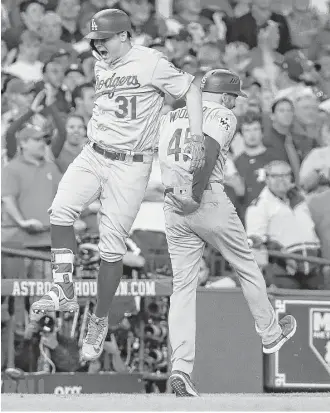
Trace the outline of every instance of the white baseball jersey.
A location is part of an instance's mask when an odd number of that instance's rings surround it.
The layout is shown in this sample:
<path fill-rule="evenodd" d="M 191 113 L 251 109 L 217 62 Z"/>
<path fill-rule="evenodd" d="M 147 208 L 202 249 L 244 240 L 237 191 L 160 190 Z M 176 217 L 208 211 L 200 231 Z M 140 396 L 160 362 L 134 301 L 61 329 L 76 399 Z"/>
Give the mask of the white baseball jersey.
<path fill-rule="evenodd" d="M 189 171 L 190 161 L 185 162 L 183 158 L 183 151 L 190 138 L 188 114 L 186 108 L 180 108 L 165 115 L 162 119 L 160 128 L 159 149 L 159 157 L 162 174 L 162 180 L 165 187 L 172 187 L 192 184 L 193 176 Z M 218 181 L 223 182 L 224 176 L 224 168 L 228 151 L 236 129 L 237 120 L 233 112 L 222 105 L 214 102 L 203 100 L 203 132 L 217 141 L 220 145 L 220 153 L 209 181 Z"/>
<path fill-rule="evenodd" d="M 114 150 L 129 150 L 137 152 L 142 152 L 152 150 L 157 137 L 162 105 L 164 100 L 164 93 L 168 93 L 173 97 L 178 99 L 184 96 L 188 90 L 193 79 L 191 75 L 182 71 L 171 64 L 163 54 L 155 50 L 141 46 L 133 46 L 127 54 L 110 65 L 102 61 L 98 61 L 95 65 L 96 84 L 95 89 L 95 102 L 92 117 L 88 126 L 88 135 L 89 139 L 107 148 Z"/>

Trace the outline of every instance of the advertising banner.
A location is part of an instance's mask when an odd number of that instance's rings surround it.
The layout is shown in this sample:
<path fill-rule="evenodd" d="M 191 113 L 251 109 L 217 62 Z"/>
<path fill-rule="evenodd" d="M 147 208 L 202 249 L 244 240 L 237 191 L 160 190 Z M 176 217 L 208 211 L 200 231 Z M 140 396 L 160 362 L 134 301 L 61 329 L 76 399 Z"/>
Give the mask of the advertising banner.
<path fill-rule="evenodd" d="M 277 317 L 281 318 L 286 314 L 292 314 L 297 320 L 297 331 L 293 339 L 289 340 L 278 353 L 265 357 L 265 381 L 266 387 L 274 390 L 287 388 L 294 389 L 300 389 L 321 390 L 330 389 L 330 298 L 323 297 L 310 299 L 307 297 L 293 298 L 287 297 L 277 298 L 275 300 L 275 305 Z"/>

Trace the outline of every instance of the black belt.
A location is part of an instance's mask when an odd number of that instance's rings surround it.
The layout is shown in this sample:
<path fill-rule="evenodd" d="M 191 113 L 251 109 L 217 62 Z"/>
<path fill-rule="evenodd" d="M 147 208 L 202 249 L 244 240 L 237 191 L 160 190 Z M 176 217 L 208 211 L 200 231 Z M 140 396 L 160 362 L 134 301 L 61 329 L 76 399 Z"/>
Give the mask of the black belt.
<path fill-rule="evenodd" d="M 98 153 L 102 155 L 106 158 L 108 159 L 121 161 L 125 161 L 127 157 L 132 156 L 127 153 L 119 152 L 114 152 L 105 150 L 95 143 L 92 143 L 92 148 Z M 144 155 L 142 154 L 134 154 L 132 157 L 133 162 L 143 162 L 144 160 Z"/>
<path fill-rule="evenodd" d="M 205 190 L 212 190 L 212 188 L 211 184 L 214 183 L 222 183 L 219 181 L 211 181 L 213 182 L 209 182 L 206 187 Z M 164 195 L 166 195 L 168 193 L 173 193 L 174 191 L 174 187 L 169 187 L 164 190 Z"/>

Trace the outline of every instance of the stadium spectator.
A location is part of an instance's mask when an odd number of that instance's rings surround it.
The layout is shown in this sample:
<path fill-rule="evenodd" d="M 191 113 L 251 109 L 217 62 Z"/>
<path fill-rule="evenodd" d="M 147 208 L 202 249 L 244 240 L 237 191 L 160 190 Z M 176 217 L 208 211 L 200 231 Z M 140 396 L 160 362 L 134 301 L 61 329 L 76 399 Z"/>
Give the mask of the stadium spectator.
<path fill-rule="evenodd" d="M 90 15 L 85 14 L 80 17 L 79 20 L 79 30 L 82 36 L 81 40 L 77 41 L 77 42 L 72 44 L 72 46 L 77 53 L 80 54 L 85 52 L 89 52 L 91 51 L 90 46 L 90 41 L 83 36 L 85 36 L 89 33 L 90 29 L 90 22 L 94 14 L 95 13 L 91 13 Z M 83 4 L 90 4 L 87 2 Z"/>
<path fill-rule="evenodd" d="M 293 46 L 297 47 L 306 54 L 311 45 L 315 40 L 317 34 L 321 26 L 321 23 L 319 18 L 315 11 L 310 8 L 310 0 L 292 0 L 292 11 L 288 14 L 287 19 L 290 31 Z"/>
<path fill-rule="evenodd" d="M 3 40 L 6 42 L 9 50 L 13 49 L 18 47 L 22 33 L 27 30 L 36 34 L 40 34 L 40 23 L 43 16 L 45 12 L 45 7 L 42 2 L 31 0 L 22 1 L 19 7 L 21 21 L 19 25 L 16 25 L 6 30 L 2 35 Z"/>
<path fill-rule="evenodd" d="M 240 176 L 244 183 L 244 189 L 241 200 L 242 208 L 242 215 L 244 218 L 246 209 L 254 199 L 258 197 L 265 184 L 266 174 L 264 167 L 275 159 L 270 149 L 266 148 L 263 143 L 263 138 L 262 121 L 261 117 L 253 113 L 247 113 L 241 121 L 241 125 L 240 128 L 244 143 L 244 151 L 239 157 L 235 159 L 235 166 Z"/>
<path fill-rule="evenodd" d="M 311 197 L 308 202 L 309 208 L 311 212 L 312 217 L 315 224 L 315 229 L 321 243 L 322 258 L 330 259 L 330 216 L 329 212 L 330 198 L 330 189 L 328 189 Z M 327 288 L 330 289 L 330 278 L 328 281 Z"/>
<path fill-rule="evenodd" d="M 234 6 L 233 13 L 233 17 L 238 18 L 243 16 L 250 12 L 252 0 L 240 0 L 239 2 L 238 0 Z"/>
<path fill-rule="evenodd" d="M 224 50 L 223 61 L 228 69 L 231 70 L 240 75 L 242 83 L 244 84 L 246 80 L 247 74 L 247 68 L 251 61 L 249 54 L 249 48 L 247 44 L 243 42 L 237 42 L 233 42 L 226 45 Z"/>
<path fill-rule="evenodd" d="M 215 43 L 204 43 L 199 49 L 197 53 L 197 59 L 199 64 L 200 70 L 207 72 L 206 71 L 224 66 L 222 59 L 222 54 L 217 44 Z"/>
<path fill-rule="evenodd" d="M 63 85 L 71 92 L 77 87 L 85 83 L 85 79 L 84 72 L 82 68 L 82 67 L 77 64 L 73 64 L 69 66 L 65 72 L 65 76 L 63 81 Z"/>
<path fill-rule="evenodd" d="M 71 109 L 71 96 L 67 96 L 67 91 L 63 84 L 65 76 L 65 72 L 64 69 L 60 63 L 56 61 L 49 61 L 44 64 L 43 71 L 43 81 L 38 86 L 39 90 L 44 89 L 46 84 L 56 92 L 56 105 L 59 111 L 65 113 L 69 113 Z"/>
<path fill-rule="evenodd" d="M 316 234 L 313 220 L 306 201 L 298 189 L 292 182 L 292 171 L 289 165 L 282 161 L 272 161 L 266 168 L 266 185 L 260 194 L 247 209 L 246 218 L 246 230 L 254 248 L 266 243 L 273 249 L 278 249 L 283 252 L 311 256 L 320 256 L 320 242 Z M 317 266 L 304 262 L 300 262 L 290 259 L 277 259 L 274 263 L 270 265 L 266 272 L 266 281 L 268 285 L 272 284 L 281 288 L 297 288 L 318 289 L 323 287 L 323 277 Z"/>
<path fill-rule="evenodd" d="M 300 183 L 306 192 L 321 192 L 329 189 L 330 185 L 330 116 L 323 123 L 321 131 L 322 147 L 313 149 L 311 151 L 306 157 L 301 165 L 300 174 Z"/>
<path fill-rule="evenodd" d="M 199 67 L 198 62 L 196 57 L 191 55 L 188 55 L 180 61 L 178 66 L 184 71 L 193 75 L 195 75 L 198 70 L 199 72 Z"/>
<path fill-rule="evenodd" d="M 299 182 L 300 159 L 296 148 L 294 144 L 291 129 L 293 123 L 294 109 L 292 101 L 286 98 L 282 98 L 274 102 L 271 108 L 271 128 L 265 131 L 264 140 L 264 144 L 272 153 L 275 159 L 281 160 L 290 164 L 296 182 Z"/>
<path fill-rule="evenodd" d="M 38 60 L 40 51 L 40 41 L 39 36 L 32 32 L 25 31 L 21 34 L 16 61 L 9 65 L 5 69 L 6 73 L 21 79 L 26 82 L 30 81 L 39 82 L 42 78 L 42 70 L 43 64 Z"/>
<path fill-rule="evenodd" d="M 280 62 L 283 58 L 281 54 L 276 51 L 278 47 L 280 38 L 279 37 L 279 31 L 278 24 L 272 21 L 268 21 L 262 26 L 258 27 L 257 40 L 257 46 L 251 50 L 249 54 L 250 60 L 249 66 L 246 69 L 250 74 L 264 86 L 272 90 L 275 90 L 275 84 L 278 74 L 279 69 L 276 63 Z"/>
<path fill-rule="evenodd" d="M 257 46 L 257 39 L 258 27 L 263 25 L 270 20 L 279 24 L 279 37 L 280 37 L 278 49 L 277 49 L 279 53 L 283 54 L 291 49 L 291 41 L 290 34 L 287 22 L 283 15 L 272 12 L 271 7 L 271 0 L 252 0 L 252 4 L 251 11 L 238 18 L 236 18 L 228 25 L 227 38 L 227 43 L 239 41 L 240 42 L 245 42 L 251 49 Z"/>
<path fill-rule="evenodd" d="M 29 102 L 29 106 L 24 112 L 22 111 L 19 118 L 15 117 L 14 121 L 13 121 L 4 134 L 6 142 L 7 153 L 7 157 L 9 160 L 14 158 L 17 154 L 18 150 L 16 135 L 28 121 L 32 125 L 37 123 L 36 118 L 43 108 L 41 104 L 42 100 L 45 99 L 45 94 L 42 94 L 42 92 L 39 92 L 36 97 Z M 31 95 L 32 99 L 35 95 Z M 39 120 L 39 124 L 41 123 Z"/>
<path fill-rule="evenodd" d="M 107 0 L 88 0 L 90 1 L 86 1 L 82 2 L 78 20 L 80 21 L 84 21 L 88 20 L 88 19 L 99 11 L 103 9 L 107 8 Z"/>
<path fill-rule="evenodd" d="M 278 89 L 276 96 L 277 101 L 282 98 L 289 98 L 294 100 L 302 91 L 304 87 L 301 82 L 304 74 L 304 67 L 300 55 L 295 51 L 290 51 L 284 55 L 282 62 L 278 63 L 279 69 L 278 75 L 276 79 L 276 85 Z"/>
<path fill-rule="evenodd" d="M 8 9 L 2 0 L 1 5 L 1 33 L 3 33 L 12 26 L 10 21 Z"/>
<path fill-rule="evenodd" d="M 54 164 L 49 162 L 45 161 L 46 146 L 43 131 L 31 125 L 26 125 L 17 135 L 20 151 L 20 155 L 14 159 L 3 169 L 2 182 L 2 199 L 4 210 L 4 214 L 2 222 L 2 243 L 14 243 L 26 247 L 50 246 L 50 234 L 49 219 L 47 211 L 55 194 L 60 177 L 60 174 Z"/>
<path fill-rule="evenodd" d="M 173 19 L 179 23 L 181 28 L 186 27 L 195 41 L 200 34 L 205 34 L 204 29 L 211 24 L 211 21 L 207 18 L 201 15 L 202 7 L 201 0 L 175 0 L 173 3 L 173 12 L 174 10 Z"/>
<path fill-rule="evenodd" d="M 81 116 L 85 120 L 85 124 L 87 125 L 91 117 L 93 111 L 94 103 L 94 94 L 95 94 L 93 85 L 89 83 L 85 83 L 77 87 L 76 87 L 72 94 L 72 101 L 75 109 L 75 113 Z"/>
<path fill-rule="evenodd" d="M 225 46 L 225 42 L 227 30 L 227 24 L 228 16 L 232 14 L 232 10 L 227 2 L 227 5 L 225 0 L 222 4 L 211 8 L 207 8 L 202 10 L 201 15 L 205 17 L 210 20 L 212 24 L 206 27 L 206 35 L 203 41 L 212 43 L 216 42 L 221 50 L 223 51 Z"/>
<path fill-rule="evenodd" d="M 50 60 L 53 55 L 63 49 L 74 59 L 77 55 L 72 46 L 72 45 L 62 39 L 63 28 L 61 23 L 61 19 L 59 15 L 53 12 L 47 12 L 41 20 L 40 25 L 40 33 L 42 41 L 39 58 L 44 63 Z"/>
<path fill-rule="evenodd" d="M 84 121 L 79 115 L 73 113 L 69 115 L 64 125 L 56 125 L 59 131 L 64 129 L 64 134 L 58 133 L 59 137 L 58 140 L 61 140 L 62 148 L 59 152 L 58 156 L 56 157 L 55 162 L 59 169 L 61 173 L 64 173 L 69 166 L 81 151 L 83 146 L 86 142 L 86 129 Z"/>
<path fill-rule="evenodd" d="M 85 82 L 90 83 L 90 82 L 94 82 L 94 71 L 95 59 L 89 50 L 80 54 L 79 57 L 85 78 Z"/>
<path fill-rule="evenodd" d="M 308 58 L 312 60 L 317 60 L 322 53 L 325 52 L 330 51 L 330 10 L 329 1 L 328 3 L 329 10 L 326 16 L 326 21 L 322 28 L 321 28 L 317 34 L 315 39 L 312 43 L 308 51 Z"/>
<path fill-rule="evenodd" d="M 318 59 L 316 63 L 319 69 L 319 85 L 320 89 L 324 94 L 325 98 L 330 98 L 330 47 L 328 51 L 324 51 L 320 54 Z"/>
<path fill-rule="evenodd" d="M 66 50 L 64 49 L 60 49 L 52 55 L 51 56 L 49 60 L 50 61 L 60 64 L 64 71 L 66 71 L 70 65 L 71 59 L 72 61 L 70 53 Z"/>
<path fill-rule="evenodd" d="M 8 129 L 12 122 L 17 119 L 18 116 L 25 114 L 28 110 L 33 100 L 35 91 L 33 83 L 25 83 L 20 79 L 15 78 L 8 81 L 4 95 L 6 110 L 1 116 L 1 137 L 5 136 Z"/>
<path fill-rule="evenodd" d="M 78 23 L 78 18 L 80 11 L 80 0 L 58 0 L 56 12 L 59 16 L 61 20 L 62 27 L 61 40 L 67 43 L 74 43 L 82 39 L 82 35 L 79 30 Z"/>
<path fill-rule="evenodd" d="M 8 50 L 6 42 L 2 39 L 1 42 L 1 68 L 3 71 L 3 68 L 7 66 L 6 63 L 7 56 L 8 54 Z"/>
<path fill-rule="evenodd" d="M 149 0 L 131 0 L 128 2 L 122 2 L 127 3 L 128 9 L 128 13 L 131 19 L 135 42 L 146 45 L 146 38 L 152 39 L 165 36 L 167 31 L 167 27 L 165 21 L 157 16 L 154 11 L 154 8 L 152 4 Z"/>
<path fill-rule="evenodd" d="M 60 178 L 60 174 L 53 163 L 45 161 L 45 146 L 44 132 L 30 125 L 24 128 L 18 135 L 20 155 L 6 165 L 2 171 L 2 203 L 3 207 L 1 239 L 2 245 L 20 248 L 32 248 L 36 250 L 50 250 L 50 234 L 49 217 L 47 211 L 55 195 Z M 40 261 L 34 260 L 23 260 L 19 258 L 4 257 L 2 261 L 2 278 L 11 278 L 51 278 L 50 265 L 47 271 Z M 15 313 L 16 331 L 21 334 L 24 330 L 24 322 L 25 314 L 24 297 L 15 301 Z"/>
<path fill-rule="evenodd" d="M 294 104 L 295 110 L 295 116 L 292 131 L 293 141 L 301 161 L 305 158 L 308 153 L 314 148 L 320 145 L 321 128 L 322 124 L 319 116 L 318 105 L 318 101 L 315 95 L 311 91 L 307 89 L 306 92 L 302 92 L 296 99 Z"/>
<path fill-rule="evenodd" d="M 171 58 L 172 60 L 175 64 L 180 61 L 184 58 L 189 55 L 193 55 L 195 54 L 193 50 L 192 49 L 192 38 L 188 31 L 186 29 L 182 29 L 177 33 L 170 37 L 170 44 L 172 49 L 171 52 Z"/>

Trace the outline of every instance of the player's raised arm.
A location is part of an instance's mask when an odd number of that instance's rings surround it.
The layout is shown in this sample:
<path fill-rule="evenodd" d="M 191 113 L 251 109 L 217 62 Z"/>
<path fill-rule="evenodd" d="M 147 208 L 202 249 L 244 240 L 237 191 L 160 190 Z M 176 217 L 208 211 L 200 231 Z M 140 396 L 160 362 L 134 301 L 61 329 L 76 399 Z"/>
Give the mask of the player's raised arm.
<path fill-rule="evenodd" d="M 152 84 L 159 89 L 177 99 L 185 98 L 187 107 L 191 137 L 191 140 L 184 149 L 184 154 L 191 160 L 190 173 L 203 166 L 205 159 L 204 137 L 202 132 L 203 120 L 202 97 L 201 92 L 198 87 L 193 84 L 193 76 L 177 68 L 164 57 L 161 57 L 158 62 L 154 71 L 152 79 Z"/>

